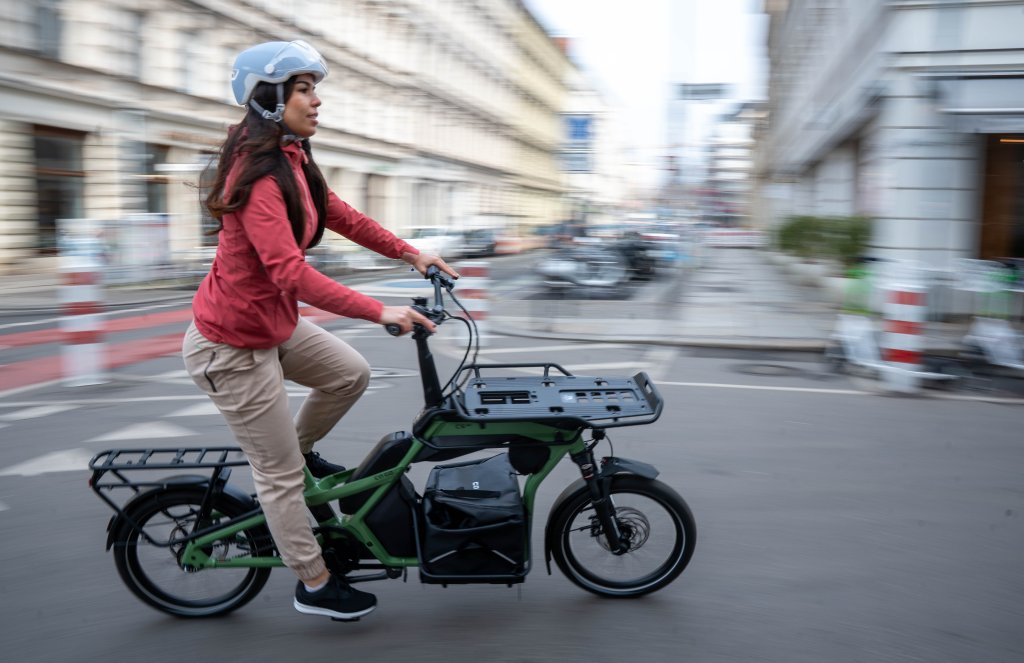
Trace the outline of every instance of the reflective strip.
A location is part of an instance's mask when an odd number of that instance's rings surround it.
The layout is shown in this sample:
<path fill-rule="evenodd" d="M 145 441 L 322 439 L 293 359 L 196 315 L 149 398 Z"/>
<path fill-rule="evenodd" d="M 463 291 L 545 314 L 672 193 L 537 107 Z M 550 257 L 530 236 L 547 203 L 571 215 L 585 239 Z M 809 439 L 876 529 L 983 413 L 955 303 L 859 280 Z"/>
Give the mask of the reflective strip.
<path fill-rule="evenodd" d="M 919 335 L 897 334 L 887 333 L 883 335 L 883 340 L 882 347 L 888 349 L 895 349 L 919 351 L 922 347 L 922 343 L 923 337 Z"/>
<path fill-rule="evenodd" d="M 922 324 L 919 322 L 903 320 L 884 320 L 883 331 L 895 334 L 901 334 L 920 335 L 922 332 Z"/>
<path fill-rule="evenodd" d="M 489 275 L 489 270 L 486 264 L 469 263 L 459 264 L 458 271 L 460 275 L 459 283 L 461 284 L 464 279 L 477 278 L 481 278 L 486 279 Z"/>
<path fill-rule="evenodd" d="M 102 308 L 100 304 L 94 301 L 67 302 L 63 307 L 63 314 L 70 316 L 78 316 L 95 315 L 101 313 Z"/>
<path fill-rule="evenodd" d="M 59 296 L 59 301 L 63 304 L 74 302 L 97 302 L 101 300 L 101 290 L 97 283 L 80 283 L 76 284 L 65 285 L 59 288 L 58 292 Z"/>
<path fill-rule="evenodd" d="M 65 345 L 101 344 L 102 340 L 102 332 L 98 330 L 82 330 L 80 331 L 67 331 L 64 335 L 64 341 Z"/>
<path fill-rule="evenodd" d="M 68 271 L 62 272 L 61 283 L 66 286 L 87 285 L 94 285 L 99 283 L 100 280 L 98 271 Z"/>
<path fill-rule="evenodd" d="M 72 386 L 82 386 L 96 384 L 101 384 L 104 380 L 102 373 L 104 366 L 104 345 L 100 343 L 82 343 L 84 344 L 66 345 L 62 351 L 62 370 L 65 384 Z"/>
<path fill-rule="evenodd" d="M 897 320 L 924 323 L 926 318 L 927 309 L 922 306 L 915 306 L 893 303 L 886 303 L 883 307 L 883 318 L 887 320 Z"/>
<path fill-rule="evenodd" d="M 913 350 L 907 350 L 887 348 L 883 350 L 883 359 L 888 362 L 915 365 L 920 365 L 921 353 Z"/>
<path fill-rule="evenodd" d="M 888 302 L 895 304 L 921 307 L 925 306 L 925 292 L 916 290 L 899 290 L 889 292 Z"/>
<path fill-rule="evenodd" d="M 102 331 L 104 327 L 102 317 L 93 313 L 92 315 L 68 315 L 61 318 L 60 323 L 60 329 L 65 332 L 98 331 Z"/>

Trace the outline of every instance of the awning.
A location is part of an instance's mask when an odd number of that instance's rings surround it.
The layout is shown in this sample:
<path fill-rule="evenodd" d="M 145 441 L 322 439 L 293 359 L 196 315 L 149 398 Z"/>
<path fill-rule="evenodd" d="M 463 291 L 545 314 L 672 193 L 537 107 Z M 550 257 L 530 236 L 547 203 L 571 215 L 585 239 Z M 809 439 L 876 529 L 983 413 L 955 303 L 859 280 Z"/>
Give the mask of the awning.
<path fill-rule="evenodd" d="M 940 112 L 950 115 L 956 130 L 972 133 L 1024 133 L 1024 71 L 1004 71 L 1000 72 L 975 72 L 956 74 L 932 74 L 927 76 L 935 81 Z"/>

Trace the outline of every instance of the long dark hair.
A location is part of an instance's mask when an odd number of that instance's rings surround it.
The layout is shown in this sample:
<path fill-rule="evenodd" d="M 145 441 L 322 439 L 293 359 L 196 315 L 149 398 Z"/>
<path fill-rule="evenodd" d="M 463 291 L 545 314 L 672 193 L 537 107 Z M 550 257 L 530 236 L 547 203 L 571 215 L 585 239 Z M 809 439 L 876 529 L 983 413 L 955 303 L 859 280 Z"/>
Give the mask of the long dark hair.
<path fill-rule="evenodd" d="M 281 148 L 281 141 L 285 133 L 284 125 L 264 118 L 251 107 L 247 107 L 246 115 L 240 123 L 229 127 L 227 137 L 219 151 L 211 189 L 205 200 L 205 205 L 219 225 L 210 234 L 218 232 L 223 228 L 223 215 L 243 208 L 248 202 L 254 183 L 267 175 L 275 178 L 282 193 L 292 231 L 297 245 L 302 246 L 306 225 L 305 206 L 292 170 Z M 316 231 L 307 249 L 318 244 L 323 235 L 327 204 L 327 186 L 322 173 L 313 159 L 309 139 L 303 139 L 299 142 L 307 157 L 302 167 L 318 217 Z M 277 103 L 276 84 L 258 83 L 252 97 L 264 108 L 274 109 Z M 224 193 L 227 176 L 237 159 L 242 159 L 242 166 L 226 199 Z M 289 99 L 296 81 L 295 76 L 285 83 L 284 98 Z"/>

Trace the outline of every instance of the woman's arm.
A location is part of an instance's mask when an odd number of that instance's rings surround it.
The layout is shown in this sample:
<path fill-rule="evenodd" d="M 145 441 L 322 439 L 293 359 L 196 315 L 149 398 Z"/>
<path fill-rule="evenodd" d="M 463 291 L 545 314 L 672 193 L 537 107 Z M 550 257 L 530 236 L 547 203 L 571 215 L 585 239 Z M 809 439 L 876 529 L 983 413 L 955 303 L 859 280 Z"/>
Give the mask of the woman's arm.
<path fill-rule="evenodd" d="M 392 259 L 402 258 L 404 253 L 419 254 L 418 250 L 386 229 L 373 219 L 355 209 L 340 199 L 332 190 L 328 195 L 326 227 L 366 248 Z"/>
<path fill-rule="evenodd" d="M 297 245 L 287 220 L 287 210 L 281 192 L 274 178 L 266 177 L 254 183 L 248 204 L 238 213 L 246 235 L 256 252 L 271 282 L 297 299 L 327 311 L 347 317 L 359 318 L 380 323 L 383 303 L 344 286 L 322 274 L 306 262 L 303 252 Z"/>

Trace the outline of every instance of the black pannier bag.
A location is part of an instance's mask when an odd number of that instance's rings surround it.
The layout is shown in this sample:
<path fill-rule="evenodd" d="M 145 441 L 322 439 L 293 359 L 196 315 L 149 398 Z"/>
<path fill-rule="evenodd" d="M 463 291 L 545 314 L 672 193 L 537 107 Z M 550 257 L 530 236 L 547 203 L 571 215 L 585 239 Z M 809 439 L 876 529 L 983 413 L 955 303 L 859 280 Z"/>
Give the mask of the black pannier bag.
<path fill-rule="evenodd" d="M 509 583 L 522 581 L 526 571 L 527 530 L 525 513 L 517 477 L 508 459 L 508 455 L 503 453 L 491 458 L 437 466 L 430 471 L 423 499 L 423 537 L 421 549 L 421 579 L 425 582 L 488 582 Z"/>

